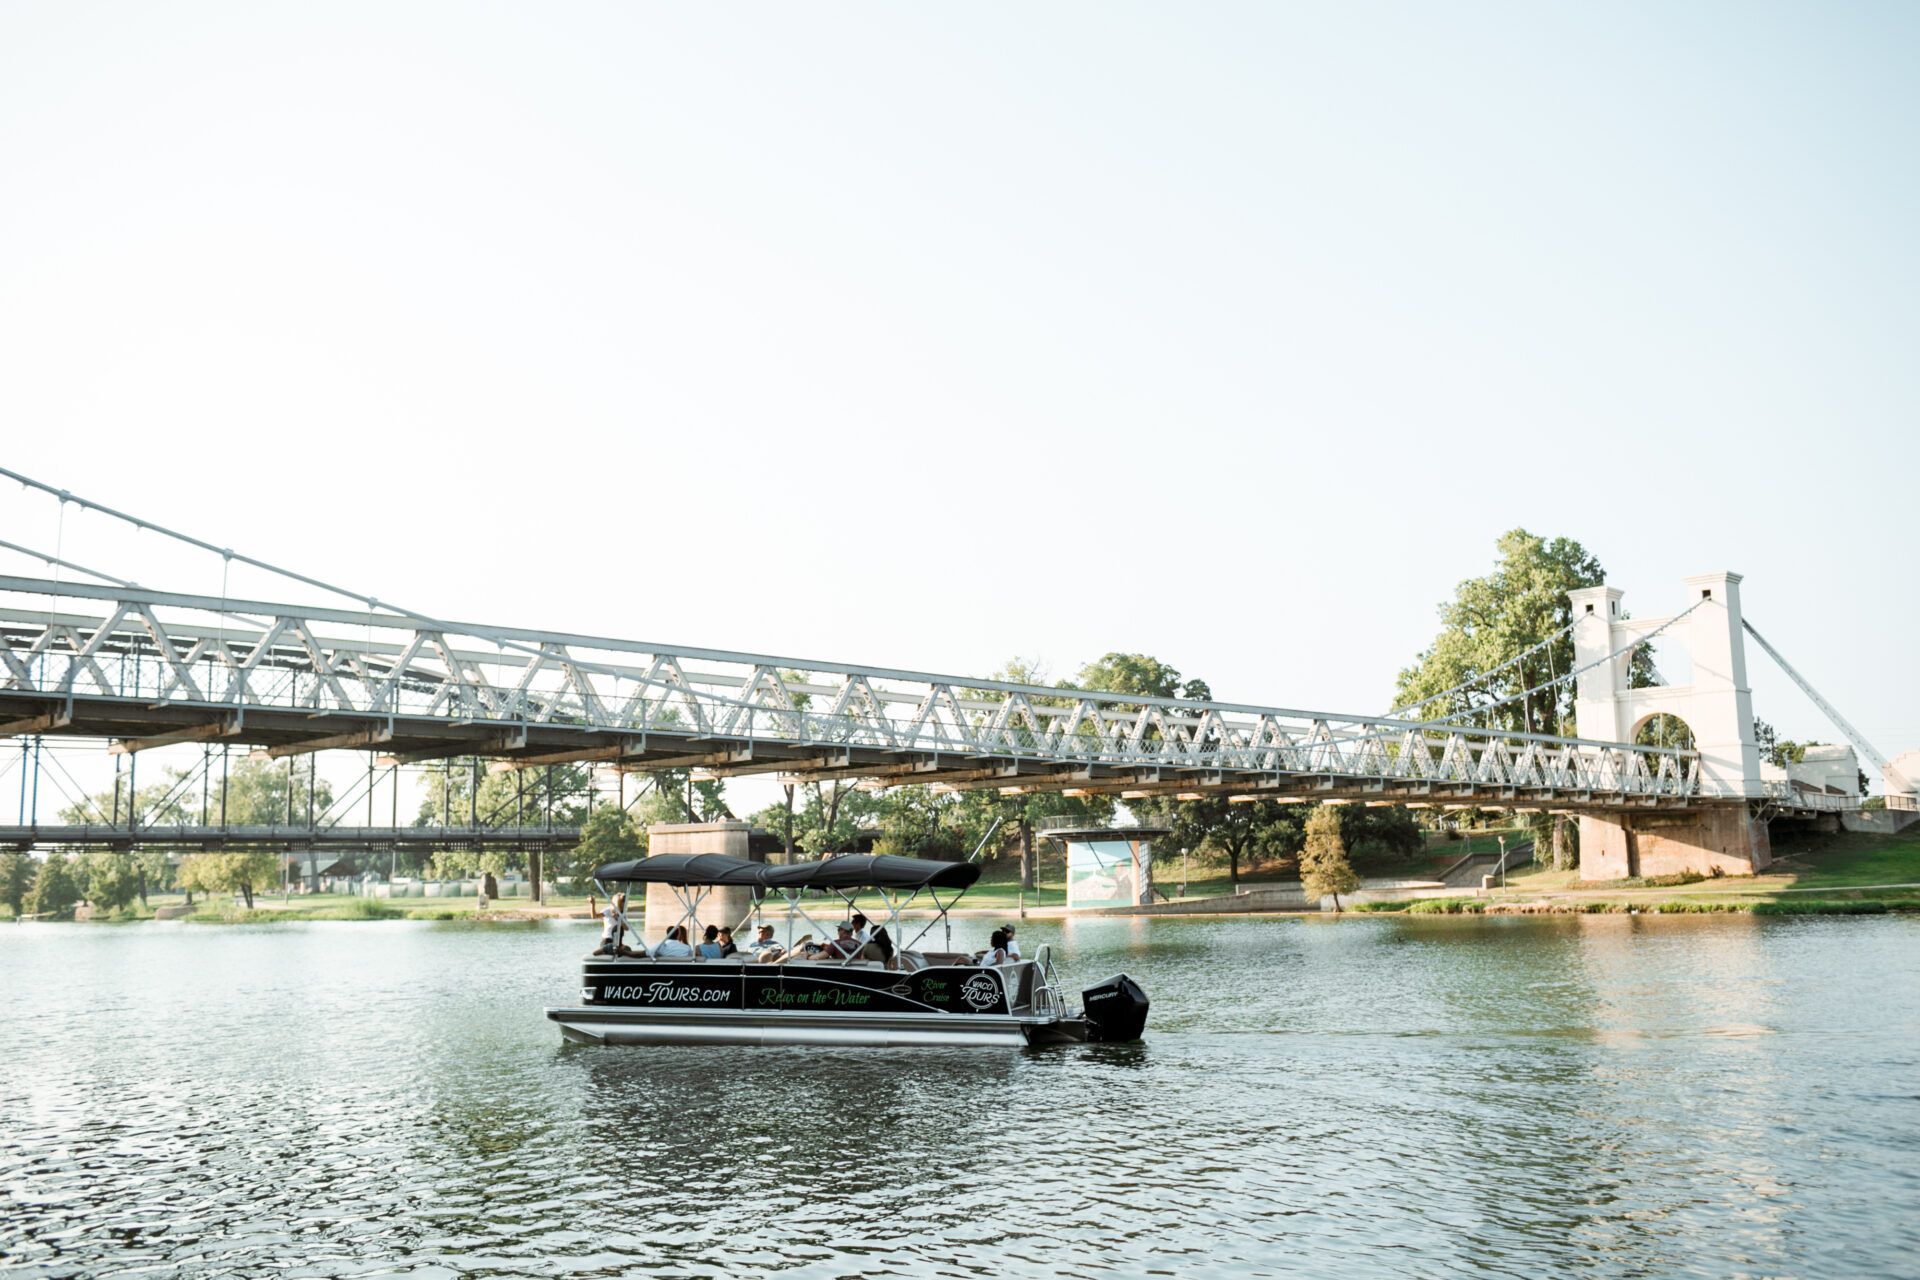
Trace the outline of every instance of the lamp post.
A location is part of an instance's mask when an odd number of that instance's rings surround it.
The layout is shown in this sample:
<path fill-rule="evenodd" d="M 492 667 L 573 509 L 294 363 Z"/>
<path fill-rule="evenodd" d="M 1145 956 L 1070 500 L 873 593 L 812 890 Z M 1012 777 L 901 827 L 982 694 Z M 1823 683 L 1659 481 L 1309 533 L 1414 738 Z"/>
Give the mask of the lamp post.
<path fill-rule="evenodd" d="M 1506 886 L 1506 861 L 1505 848 L 1506 836 L 1502 834 L 1497 837 L 1500 851 L 1499 866 L 1502 891 Z"/>

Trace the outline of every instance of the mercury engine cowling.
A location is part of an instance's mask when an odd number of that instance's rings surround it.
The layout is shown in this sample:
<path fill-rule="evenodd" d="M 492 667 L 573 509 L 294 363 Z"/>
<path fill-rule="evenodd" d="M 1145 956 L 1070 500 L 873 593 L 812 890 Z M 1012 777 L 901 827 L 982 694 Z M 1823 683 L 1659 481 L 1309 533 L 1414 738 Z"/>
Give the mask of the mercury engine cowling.
<path fill-rule="evenodd" d="M 1149 1000 L 1144 990 L 1126 974 L 1120 974 L 1083 990 L 1083 1007 L 1090 1041 L 1119 1042 L 1140 1040 L 1148 1016 Z"/>

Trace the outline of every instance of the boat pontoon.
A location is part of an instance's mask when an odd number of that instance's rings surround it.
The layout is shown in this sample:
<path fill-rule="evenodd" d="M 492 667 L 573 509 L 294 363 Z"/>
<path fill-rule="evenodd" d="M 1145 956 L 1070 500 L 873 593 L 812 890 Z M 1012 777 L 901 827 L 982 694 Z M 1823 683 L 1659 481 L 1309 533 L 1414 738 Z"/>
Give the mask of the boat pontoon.
<path fill-rule="evenodd" d="M 1048 946 L 1041 945 L 1032 958 L 985 967 L 952 950 L 949 912 L 980 873 L 979 866 L 882 855 L 847 855 L 806 863 L 771 865 L 719 854 L 657 856 L 603 865 L 594 874 L 602 886 L 667 885 L 685 909 L 681 922 L 699 924 L 701 905 L 715 889 L 750 890 L 743 929 L 775 902 L 784 908 L 787 952 L 777 961 L 761 964 L 741 955 L 718 960 L 589 955 L 584 962 L 580 1006 L 546 1010 L 569 1041 L 603 1044 L 922 1045 L 1019 1045 L 1139 1039 L 1149 1004 L 1140 986 L 1123 973 L 1082 991 L 1082 1010 L 1068 1011 Z M 831 901 L 835 915 L 853 911 L 856 893 L 872 891 L 893 945 L 891 959 L 809 959 L 796 954 L 795 928 L 806 925 L 818 939 L 834 936 L 807 908 Z M 908 939 L 902 914 L 924 892 L 937 912 Z M 941 928 L 941 950 L 921 949 L 934 928 Z"/>

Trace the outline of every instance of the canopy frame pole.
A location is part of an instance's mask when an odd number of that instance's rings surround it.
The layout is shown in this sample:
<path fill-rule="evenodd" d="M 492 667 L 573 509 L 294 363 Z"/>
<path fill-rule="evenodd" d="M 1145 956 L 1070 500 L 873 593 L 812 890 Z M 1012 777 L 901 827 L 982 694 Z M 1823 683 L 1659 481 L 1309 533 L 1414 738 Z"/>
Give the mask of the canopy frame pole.
<path fill-rule="evenodd" d="M 888 912 L 889 922 L 893 927 L 889 932 L 890 939 L 903 933 L 903 928 L 900 923 L 899 913 L 916 898 L 920 890 L 915 888 L 903 904 L 896 905 L 893 892 L 886 887 L 875 885 L 873 889 Z M 842 963 L 843 967 L 849 966 L 860 955 L 857 951 L 854 956 L 846 958 Z M 902 949 L 895 943 L 895 956 L 899 955 Z M 849 906 L 854 905 L 849 898 Z"/>
<path fill-rule="evenodd" d="M 851 915 L 856 912 L 855 895 L 851 895 L 844 890 L 836 887 L 833 891 L 836 896 L 841 899 L 847 910 L 850 924 Z M 856 950 L 852 955 L 843 957 L 840 962 L 840 967 L 850 967 L 852 963 L 860 957 L 861 948 Z M 872 886 L 875 890 L 884 894 L 884 890 L 879 886 Z"/>
<path fill-rule="evenodd" d="M 799 895 L 804 890 L 790 891 L 789 898 L 791 910 L 789 920 L 787 956 L 792 957 L 792 914 L 796 913 L 813 928 L 822 932 L 823 940 L 827 928 L 809 914 L 801 903 Z"/>
<path fill-rule="evenodd" d="M 892 894 L 885 890 L 880 890 L 882 901 L 886 904 L 889 915 L 889 939 L 904 937 L 904 925 L 901 920 L 901 913 L 910 907 L 922 889 L 916 886 L 903 902 L 896 903 Z M 899 956 L 904 949 L 895 942 L 895 955 Z"/>
<path fill-rule="evenodd" d="M 744 929 L 748 928 L 758 915 L 759 911 L 760 892 L 757 888 L 751 890 L 752 898 L 747 914 L 732 928 L 731 932 L 737 935 Z M 740 946 L 736 940 L 736 947 Z"/>
<path fill-rule="evenodd" d="M 937 889 L 929 885 L 927 890 L 938 911 L 936 918 L 928 923 L 902 950 L 909 950 L 938 923 L 946 923 L 946 950 L 951 953 L 951 930 L 947 912 L 964 896 L 964 889 L 957 893 L 949 903 L 941 904 Z"/>
<path fill-rule="evenodd" d="M 700 904 L 710 892 L 710 886 L 700 886 L 698 891 L 690 900 L 684 891 L 692 886 L 668 884 L 685 909 L 677 922 L 678 925 L 684 925 L 690 920 L 698 927 L 697 910 Z M 644 945 L 644 933 L 642 939 Z"/>

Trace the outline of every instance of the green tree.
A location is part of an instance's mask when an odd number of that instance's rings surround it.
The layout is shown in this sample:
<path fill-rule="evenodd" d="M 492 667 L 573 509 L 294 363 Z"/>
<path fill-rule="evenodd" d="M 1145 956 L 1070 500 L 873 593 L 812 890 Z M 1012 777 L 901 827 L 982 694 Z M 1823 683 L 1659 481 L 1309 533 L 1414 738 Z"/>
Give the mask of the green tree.
<path fill-rule="evenodd" d="M 1267 801 L 1232 803 L 1224 796 L 1210 796 L 1201 800 L 1179 801 L 1164 799 L 1137 802 L 1131 807 L 1143 821 L 1170 827 L 1168 842 L 1172 849 L 1193 852 L 1211 851 L 1227 855 L 1231 884 L 1238 886 L 1244 862 L 1283 858 L 1298 853 L 1304 837 L 1300 808 Z"/>
<path fill-rule="evenodd" d="M 279 858 L 270 850 L 232 850 L 192 854 L 183 860 L 178 872 L 178 883 L 189 892 L 199 891 L 209 895 L 240 892 L 247 909 L 254 908 L 256 891 L 272 884 L 281 874 Z"/>
<path fill-rule="evenodd" d="M 215 784 L 210 807 L 214 816 L 223 812 L 229 826 L 306 826 L 310 807 L 316 819 L 333 805 L 334 796 L 331 786 L 324 777 L 311 780 L 301 760 L 284 762 L 248 757 L 233 766 L 224 780 Z"/>
<path fill-rule="evenodd" d="M 583 822 L 577 854 L 579 863 L 590 870 L 610 862 L 628 860 L 645 856 L 647 851 L 647 834 L 632 815 L 615 804 L 596 808 Z"/>
<path fill-rule="evenodd" d="M 61 914 L 71 910 L 82 898 L 82 889 L 67 858 L 56 850 L 39 863 L 26 904 L 28 914 Z"/>
<path fill-rule="evenodd" d="M 197 812 L 190 815 L 185 802 L 193 772 L 170 767 L 163 771 L 161 779 L 134 790 L 116 778 L 115 788 L 100 791 L 77 803 L 66 805 L 59 810 L 60 822 L 72 825 L 107 824 L 115 820 L 124 825 L 132 820 L 145 827 L 183 824 L 197 820 Z"/>
<path fill-rule="evenodd" d="M 1421 719 L 1459 718 L 1494 727 L 1550 733 L 1572 733 L 1574 688 L 1569 681 L 1488 710 L 1481 709 L 1552 681 L 1573 670 L 1574 650 L 1571 635 L 1562 637 L 1525 660 L 1501 669 L 1508 660 L 1554 635 L 1573 622 L 1569 591 L 1604 584 L 1605 572 L 1599 561 L 1576 541 L 1564 538 L 1545 539 L 1519 528 L 1497 540 L 1498 559 L 1493 573 L 1459 583 L 1453 599 L 1440 607 L 1442 629 L 1431 645 L 1397 676 L 1395 706 L 1408 709 L 1446 692 L 1446 696 L 1411 713 Z"/>
<path fill-rule="evenodd" d="M 496 771 L 474 758 L 448 759 L 426 773 L 426 785 L 413 825 L 423 828 L 545 828 L 550 816 L 553 827 L 581 827 L 589 816 L 592 797 L 591 766 L 577 762 Z M 503 833 L 499 844 L 438 850 L 430 858 L 427 869 L 440 879 L 478 876 L 485 880 L 511 870 L 532 871 L 527 849 Z M 576 851 L 556 850 L 542 862 L 542 879 L 579 880 L 582 865 L 592 866 Z"/>
<path fill-rule="evenodd" d="M 1569 736 L 1579 732 L 1574 716 L 1575 682 L 1560 680 L 1574 669 L 1574 647 L 1570 633 L 1546 643 L 1574 621 L 1568 591 L 1604 584 L 1606 574 L 1599 560 L 1572 538 L 1547 539 L 1517 528 L 1497 540 L 1498 558 L 1493 573 L 1459 583 L 1453 599 L 1440 607 L 1442 629 L 1430 646 L 1396 677 L 1395 708 L 1403 715 L 1423 721 L 1447 719 L 1471 726 Z M 1651 645 L 1641 645 L 1630 660 L 1630 682 L 1637 688 L 1655 683 Z M 1566 815 L 1555 815 L 1554 849 L 1570 849 Z M 1510 666 L 1502 665 L 1537 645 L 1542 648 Z"/>
<path fill-rule="evenodd" d="M 1348 860 L 1341 829 L 1341 817 L 1337 807 L 1317 806 L 1306 822 L 1304 847 L 1300 856 L 1301 878 L 1305 895 L 1312 901 L 1332 895 L 1336 912 L 1342 910 L 1338 894 L 1350 893 L 1359 887 L 1360 881 Z"/>
<path fill-rule="evenodd" d="M 107 911 L 117 911 L 131 904 L 140 889 L 139 872 L 131 855 L 111 850 L 94 850 L 77 859 L 75 870 L 87 900 L 96 908 Z"/>
<path fill-rule="evenodd" d="M 33 884 L 35 868 L 31 855 L 14 851 L 0 852 L 0 901 L 5 903 L 12 915 L 17 917 L 23 913 L 23 907 Z"/>
<path fill-rule="evenodd" d="M 1198 679 L 1182 680 L 1181 671 L 1150 655 L 1110 652 L 1080 668 L 1074 687 L 1093 691 L 1206 701 L 1212 696 L 1206 683 Z"/>
<path fill-rule="evenodd" d="M 1680 718 L 1667 713 L 1658 713 L 1648 718 L 1635 733 L 1635 745 L 1685 750 L 1694 749 L 1695 739 L 1692 729 Z"/>
<path fill-rule="evenodd" d="M 1410 811 L 1400 806 L 1349 805 L 1336 807 L 1343 841 L 1347 848 L 1356 851 L 1370 849 L 1404 858 L 1412 857 L 1426 846 L 1418 824 Z"/>
<path fill-rule="evenodd" d="M 948 861 L 965 858 L 972 850 L 965 845 L 965 818 L 967 807 L 956 793 L 937 792 L 927 786 L 902 786 L 881 793 L 875 797 L 881 837 L 874 847 L 877 852 Z"/>
<path fill-rule="evenodd" d="M 147 896 L 150 891 L 165 891 L 172 886 L 174 868 L 172 860 L 165 849 L 143 846 L 126 855 L 130 861 L 137 880 L 137 895 L 143 906 L 147 905 Z"/>

